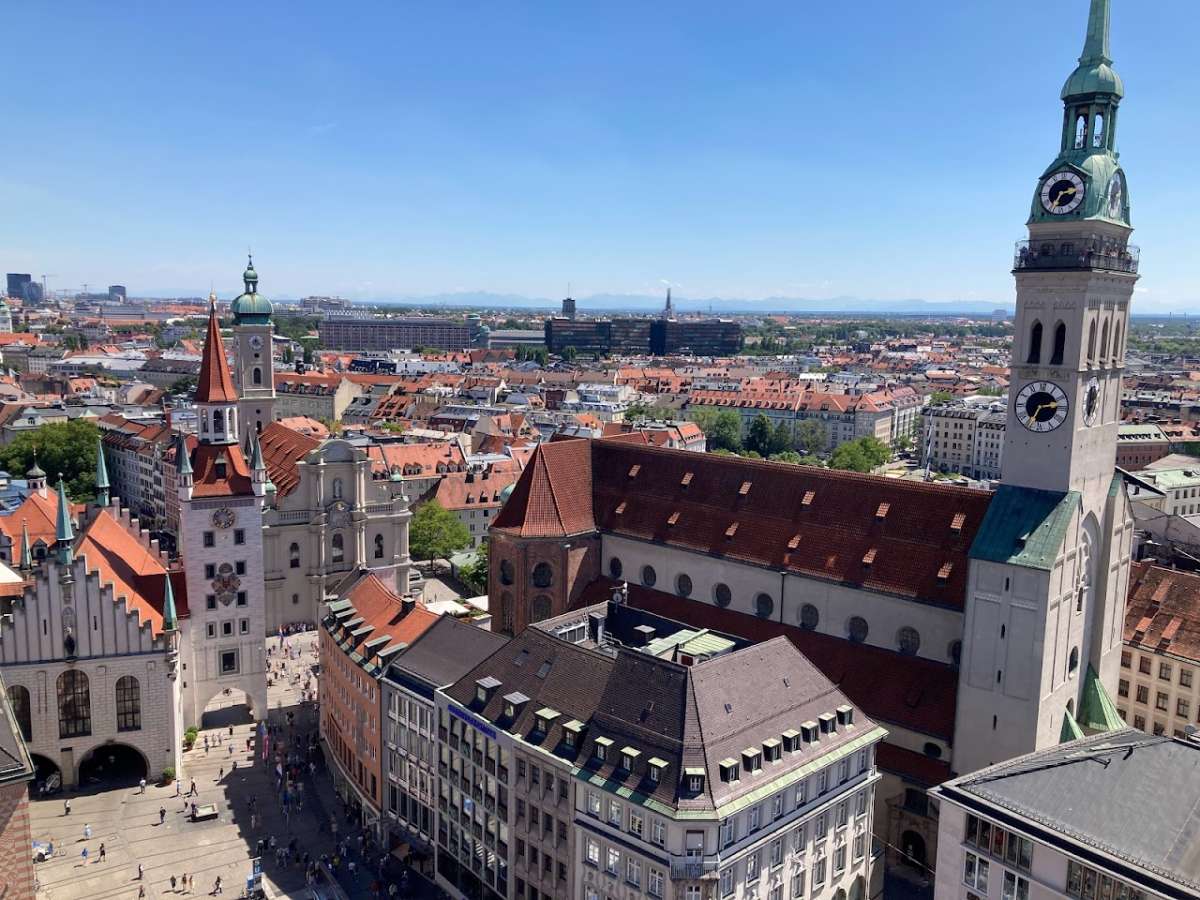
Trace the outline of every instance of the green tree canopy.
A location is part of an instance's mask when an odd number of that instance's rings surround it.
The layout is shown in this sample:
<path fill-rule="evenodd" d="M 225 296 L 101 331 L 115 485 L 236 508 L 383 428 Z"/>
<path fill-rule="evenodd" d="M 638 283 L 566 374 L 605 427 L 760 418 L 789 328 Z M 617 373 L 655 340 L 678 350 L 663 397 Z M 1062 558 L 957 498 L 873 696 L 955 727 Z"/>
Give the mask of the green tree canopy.
<path fill-rule="evenodd" d="M 752 420 L 743 443 L 745 449 L 756 453 L 760 456 L 769 455 L 772 451 L 772 441 L 773 433 L 769 422 L 764 415 L 759 414 Z"/>
<path fill-rule="evenodd" d="M 781 420 L 776 426 L 772 434 L 770 446 L 771 455 L 779 454 L 793 450 L 793 440 L 791 428 L 787 422 Z"/>
<path fill-rule="evenodd" d="M 39 465 L 47 474 L 50 484 L 56 484 L 60 473 L 64 478 L 69 496 L 74 502 L 87 502 L 95 498 L 95 477 L 96 447 L 99 440 L 99 429 L 91 421 L 77 419 L 66 422 L 46 424 L 36 429 L 21 433 L 8 445 L 0 448 L 0 467 L 16 478 L 21 478 L 32 467 L 35 457 Z"/>
<path fill-rule="evenodd" d="M 830 468 L 861 472 L 868 472 L 888 461 L 892 455 L 886 444 L 873 437 L 865 437 L 857 440 L 844 443 L 835 448 L 829 461 Z"/>
<path fill-rule="evenodd" d="M 772 461 L 794 464 L 801 464 L 803 460 L 799 453 L 794 450 L 785 450 L 780 452 L 772 454 L 769 458 Z"/>
<path fill-rule="evenodd" d="M 942 390 L 932 392 L 929 396 L 929 405 L 944 405 L 952 402 L 953 396 L 950 392 Z"/>
<path fill-rule="evenodd" d="M 711 407 L 701 407 L 690 410 L 689 416 L 700 428 L 706 437 L 708 451 L 723 450 L 735 452 L 741 449 L 741 419 L 739 414 L 730 410 L 718 410 Z"/>
<path fill-rule="evenodd" d="M 804 419 L 798 423 L 796 430 L 796 442 L 799 447 L 809 453 L 820 453 L 825 450 L 828 442 L 828 432 L 823 422 L 815 419 Z"/>
<path fill-rule="evenodd" d="M 454 514 L 443 507 L 435 500 L 431 500 L 418 507 L 411 520 L 409 539 L 411 556 L 418 560 L 444 559 L 471 544 L 470 531 Z"/>

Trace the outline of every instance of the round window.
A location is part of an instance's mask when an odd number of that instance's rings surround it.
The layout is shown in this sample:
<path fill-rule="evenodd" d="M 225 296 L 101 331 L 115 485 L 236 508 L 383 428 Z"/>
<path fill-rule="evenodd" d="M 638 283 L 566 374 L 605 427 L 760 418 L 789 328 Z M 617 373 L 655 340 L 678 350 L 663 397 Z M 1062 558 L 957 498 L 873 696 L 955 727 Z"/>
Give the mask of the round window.
<path fill-rule="evenodd" d="M 730 588 L 725 583 L 717 583 L 714 587 L 714 600 L 717 605 L 723 608 L 728 607 L 731 603 L 732 597 Z"/>
<path fill-rule="evenodd" d="M 855 643 L 863 643 L 866 639 L 869 630 L 867 621 L 863 618 L 859 616 L 854 616 L 849 619 L 847 626 L 847 633 L 850 640 Z"/>
<path fill-rule="evenodd" d="M 764 593 L 758 593 L 755 599 L 755 610 L 757 615 L 762 618 L 768 618 L 773 614 L 774 604 L 773 598 L 768 594 Z"/>
<path fill-rule="evenodd" d="M 686 574 L 681 573 L 676 580 L 676 593 L 681 597 L 689 597 L 693 589 L 693 584 L 691 578 Z"/>
<path fill-rule="evenodd" d="M 540 562 L 534 568 L 532 574 L 532 582 L 536 588 L 545 589 L 551 586 L 553 579 L 553 574 L 551 566 L 545 562 Z"/>
<path fill-rule="evenodd" d="M 905 626 L 900 629 L 898 633 L 897 640 L 899 650 L 902 654 L 909 655 L 916 655 L 920 646 L 920 637 L 919 633 L 916 629 L 909 626 Z"/>
<path fill-rule="evenodd" d="M 623 570 L 623 566 L 619 557 L 614 556 L 610 558 L 609 565 L 609 569 L 610 577 L 615 580 L 620 580 Z"/>
<path fill-rule="evenodd" d="M 926 742 L 923 749 L 926 756 L 935 759 L 940 759 L 942 755 L 942 749 L 938 744 L 931 742 Z"/>
<path fill-rule="evenodd" d="M 806 630 L 815 630 L 819 623 L 819 611 L 813 604 L 805 604 L 801 607 L 800 614 L 800 627 Z"/>
<path fill-rule="evenodd" d="M 643 567 L 641 574 L 642 584 L 648 587 L 653 587 L 656 582 L 656 573 L 654 567 L 647 565 Z"/>
<path fill-rule="evenodd" d="M 513 563 L 506 559 L 501 561 L 499 569 L 500 580 L 503 585 L 511 585 L 514 583 L 515 573 Z"/>

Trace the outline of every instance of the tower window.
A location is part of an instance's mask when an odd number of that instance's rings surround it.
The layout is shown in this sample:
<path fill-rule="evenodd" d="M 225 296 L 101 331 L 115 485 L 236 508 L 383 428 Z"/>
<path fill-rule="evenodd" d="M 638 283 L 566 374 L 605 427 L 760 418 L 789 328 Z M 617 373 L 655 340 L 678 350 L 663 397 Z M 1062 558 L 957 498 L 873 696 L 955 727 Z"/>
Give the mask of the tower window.
<path fill-rule="evenodd" d="M 1100 346 L 1100 361 L 1102 365 L 1108 362 L 1109 331 L 1109 322 L 1105 321 L 1102 328 Z"/>
<path fill-rule="evenodd" d="M 1066 337 L 1066 324 L 1060 321 L 1055 328 L 1054 346 L 1051 359 L 1050 361 L 1052 365 L 1061 365 L 1064 361 Z"/>
<path fill-rule="evenodd" d="M 256 366 L 252 371 L 252 381 L 254 385 L 258 386 L 262 384 L 262 370 Z"/>
<path fill-rule="evenodd" d="M 1075 138 L 1074 145 L 1075 149 L 1082 149 L 1085 143 L 1087 131 L 1087 118 L 1085 114 L 1079 114 L 1076 120 L 1075 131 Z"/>
<path fill-rule="evenodd" d="M 1043 327 L 1041 321 L 1035 321 L 1031 329 L 1030 336 L 1030 342 L 1027 360 L 1028 364 L 1039 364 L 1041 356 L 1041 347 L 1043 331 Z"/>
<path fill-rule="evenodd" d="M 340 563 L 344 561 L 344 539 L 342 533 L 335 533 L 332 538 L 332 561 L 335 563 Z"/>
<path fill-rule="evenodd" d="M 1094 119 L 1093 136 L 1093 142 L 1092 147 L 1099 148 L 1103 146 L 1105 138 L 1104 131 L 1104 118 L 1103 114 L 1097 113 Z"/>
<path fill-rule="evenodd" d="M 1114 327 L 1112 346 L 1112 357 L 1114 362 L 1119 360 L 1121 352 L 1121 333 L 1122 331 L 1120 321 Z"/>
<path fill-rule="evenodd" d="M 384 539 L 381 534 L 377 534 L 374 539 L 374 559 L 384 559 Z"/>
<path fill-rule="evenodd" d="M 1096 323 L 1093 318 L 1089 326 L 1087 361 L 1089 365 L 1093 365 L 1095 361 L 1096 339 Z"/>

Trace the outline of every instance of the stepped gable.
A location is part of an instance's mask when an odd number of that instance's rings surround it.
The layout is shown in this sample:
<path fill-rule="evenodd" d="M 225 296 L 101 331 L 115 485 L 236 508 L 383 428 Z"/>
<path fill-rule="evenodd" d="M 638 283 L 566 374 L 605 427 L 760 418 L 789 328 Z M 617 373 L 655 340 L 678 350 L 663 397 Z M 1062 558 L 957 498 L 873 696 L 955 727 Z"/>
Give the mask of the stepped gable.
<path fill-rule="evenodd" d="M 561 537 L 595 531 L 596 525 L 593 517 L 592 442 L 584 440 L 564 440 L 541 445 L 530 460 L 511 496 L 493 523 L 493 529 L 524 538 Z"/>
<path fill-rule="evenodd" d="M 295 490 L 299 483 L 298 462 L 310 452 L 320 446 L 321 441 L 311 436 L 303 434 L 277 421 L 267 425 L 262 429 L 259 439 L 264 461 L 271 481 L 276 487 L 278 497 L 286 496 Z"/>
<path fill-rule="evenodd" d="M 75 555 L 84 559 L 86 572 L 97 577 L 102 585 L 111 585 L 114 600 L 125 604 L 127 610 L 138 615 L 140 623 L 149 622 L 154 638 L 163 632 L 163 606 L 167 560 L 157 549 L 157 543 L 149 540 L 148 533 L 140 531 L 126 510 L 116 514 L 107 509 L 98 509 L 91 520 L 86 523 L 74 548 Z M 181 618 L 187 616 L 187 599 L 185 574 L 181 570 L 170 573 L 177 614 Z"/>

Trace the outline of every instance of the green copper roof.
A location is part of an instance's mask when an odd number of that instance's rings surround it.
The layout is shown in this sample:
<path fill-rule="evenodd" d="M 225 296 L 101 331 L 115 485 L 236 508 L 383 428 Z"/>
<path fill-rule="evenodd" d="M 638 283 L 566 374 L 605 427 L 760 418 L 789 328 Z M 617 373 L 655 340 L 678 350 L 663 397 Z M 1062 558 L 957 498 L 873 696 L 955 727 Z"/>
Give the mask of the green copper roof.
<path fill-rule="evenodd" d="M 1089 733 L 1106 732 L 1124 728 L 1125 724 L 1115 706 L 1101 682 L 1094 668 L 1089 664 L 1086 671 L 1083 692 L 1079 712 L 1079 722 Z"/>
<path fill-rule="evenodd" d="M 108 476 L 102 442 L 98 441 L 97 446 L 96 473 L 96 486 L 99 488 L 107 488 L 110 486 Z"/>
<path fill-rule="evenodd" d="M 58 507 L 56 515 L 56 541 L 61 542 L 71 542 L 74 538 L 73 527 L 70 514 L 70 503 L 65 490 L 65 483 L 61 474 L 57 485 Z"/>
<path fill-rule="evenodd" d="M 1081 501 L 1078 492 L 1055 492 L 1005 485 L 1001 485 L 994 494 L 983 522 L 971 547 L 971 558 L 1049 571 L 1053 566 L 1063 542 L 1073 512 Z"/>
<path fill-rule="evenodd" d="M 27 521 L 22 521 L 22 537 L 20 553 L 20 561 L 19 565 L 22 570 L 31 570 L 33 566 Z"/>
<path fill-rule="evenodd" d="M 1062 99 L 1093 94 L 1109 94 L 1121 98 L 1124 93 L 1122 81 L 1111 67 L 1112 59 L 1110 53 L 1110 24 L 1111 0 L 1092 0 L 1084 48 L 1079 60 L 1079 65 L 1068 79 L 1062 91 Z"/>
<path fill-rule="evenodd" d="M 178 433 L 176 447 L 176 466 L 179 475 L 193 475 L 193 470 L 190 461 L 190 455 L 187 448 L 186 439 L 182 433 Z"/>
<path fill-rule="evenodd" d="M 1059 741 L 1061 743 L 1067 743 L 1085 736 L 1075 719 L 1070 711 L 1065 711 Z"/>
<path fill-rule="evenodd" d="M 235 298 L 231 305 L 231 311 L 234 317 L 234 324 L 267 324 L 273 312 L 273 306 L 267 298 L 260 295 L 257 290 L 258 277 L 251 258 L 243 274 L 244 286 L 244 293 Z"/>
<path fill-rule="evenodd" d="M 177 625 L 177 615 L 169 571 L 165 576 L 165 582 L 163 608 L 163 628 L 167 631 L 172 631 L 176 629 Z"/>

